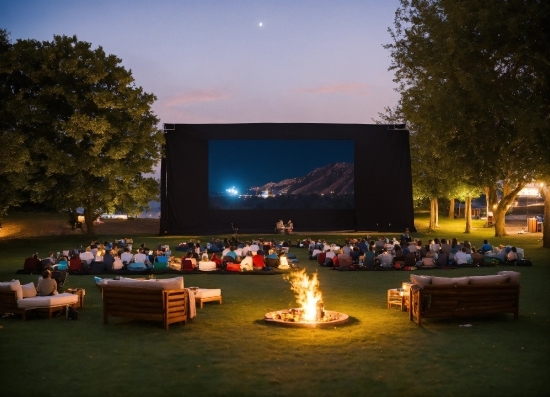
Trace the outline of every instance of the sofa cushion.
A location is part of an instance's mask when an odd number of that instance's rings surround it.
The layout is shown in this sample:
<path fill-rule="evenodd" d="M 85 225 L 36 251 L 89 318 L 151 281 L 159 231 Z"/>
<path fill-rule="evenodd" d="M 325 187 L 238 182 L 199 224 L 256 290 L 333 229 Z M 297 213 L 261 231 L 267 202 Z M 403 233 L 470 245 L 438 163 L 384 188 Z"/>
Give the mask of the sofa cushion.
<path fill-rule="evenodd" d="M 454 278 L 440 277 L 434 277 L 436 276 L 432 277 L 432 284 L 435 285 L 467 285 L 469 282 L 469 277 L 458 277 Z"/>
<path fill-rule="evenodd" d="M 23 299 L 23 292 L 19 280 L 13 280 L 9 282 L 0 282 L 0 290 L 7 291 L 16 291 L 17 293 L 17 299 L 19 300 Z"/>
<path fill-rule="evenodd" d="M 417 285 L 421 285 L 422 286 L 431 284 L 432 280 L 432 278 L 431 276 L 427 276 L 417 275 L 411 274 L 410 277 L 411 282 L 412 282 Z"/>
<path fill-rule="evenodd" d="M 46 308 L 54 306 L 61 306 L 78 303 L 79 295 L 68 293 L 59 294 L 50 296 L 34 296 L 36 297 L 22 299 L 17 302 L 19 308 L 23 308 L 27 309 L 34 308 Z"/>
<path fill-rule="evenodd" d="M 179 277 L 164 279 L 136 280 L 136 279 L 120 277 L 120 280 L 111 280 L 103 279 L 99 281 L 98 285 L 108 285 L 151 289 L 167 290 L 170 289 L 184 289 L 184 284 L 183 277 Z"/>
<path fill-rule="evenodd" d="M 37 296 L 37 291 L 35 286 L 33 282 L 30 282 L 30 283 L 22 285 L 21 288 L 22 288 L 23 298 L 29 298 Z"/>
<path fill-rule="evenodd" d="M 488 275 L 484 276 L 473 276 L 469 277 L 470 283 L 471 284 L 500 284 L 504 283 L 508 280 L 509 276 L 501 275 Z"/>
<path fill-rule="evenodd" d="M 196 291 L 195 298 L 207 298 L 221 296 L 221 289 L 200 289 L 200 288 Z"/>
<path fill-rule="evenodd" d="M 516 284 L 519 283 L 521 274 L 520 272 L 510 271 L 501 271 L 497 274 L 500 275 L 508 276 L 508 282 Z"/>

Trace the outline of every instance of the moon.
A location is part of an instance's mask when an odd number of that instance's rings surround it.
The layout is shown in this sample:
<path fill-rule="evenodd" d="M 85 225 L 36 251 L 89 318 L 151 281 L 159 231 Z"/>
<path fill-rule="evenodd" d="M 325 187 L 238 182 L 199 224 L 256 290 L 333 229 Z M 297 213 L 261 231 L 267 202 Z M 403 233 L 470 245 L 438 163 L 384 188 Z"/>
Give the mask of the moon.
<path fill-rule="evenodd" d="M 262 27 L 263 25 L 263 24 L 261 21 L 259 24 L 259 27 Z"/>

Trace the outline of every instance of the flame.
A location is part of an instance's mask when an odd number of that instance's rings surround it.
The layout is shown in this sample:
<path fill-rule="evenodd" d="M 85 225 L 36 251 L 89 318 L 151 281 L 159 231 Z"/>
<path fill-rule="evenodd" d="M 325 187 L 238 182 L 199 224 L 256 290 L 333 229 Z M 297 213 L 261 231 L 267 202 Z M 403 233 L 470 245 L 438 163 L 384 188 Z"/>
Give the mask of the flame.
<path fill-rule="evenodd" d="M 318 274 L 314 273 L 310 278 L 305 269 L 294 271 L 284 278 L 290 282 L 292 290 L 296 296 L 296 300 L 302 311 L 302 320 L 310 322 L 315 322 L 317 313 L 317 303 L 322 301 L 322 295 L 319 286 Z"/>

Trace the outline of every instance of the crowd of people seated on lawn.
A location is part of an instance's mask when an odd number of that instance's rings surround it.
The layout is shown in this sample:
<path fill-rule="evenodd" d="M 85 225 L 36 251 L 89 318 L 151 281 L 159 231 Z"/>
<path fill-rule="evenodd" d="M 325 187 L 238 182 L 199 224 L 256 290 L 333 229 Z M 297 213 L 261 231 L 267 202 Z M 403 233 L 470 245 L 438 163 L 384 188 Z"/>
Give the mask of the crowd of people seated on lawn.
<path fill-rule="evenodd" d="M 329 244 L 323 240 L 305 242 L 309 248 L 310 259 L 315 259 L 322 266 L 332 267 L 337 270 L 378 269 L 395 269 L 428 268 L 458 266 L 481 266 L 487 264 L 493 265 L 498 263 L 514 265 L 517 261 L 522 259 L 517 247 L 505 246 L 494 248 L 486 239 L 479 251 L 467 241 L 460 243 L 456 237 L 451 240 L 435 238 L 426 244 L 419 240 L 411 237 L 408 229 L 404 234 L 399 238 L 392 239 L 381 236 L 376 241 L 369 236 L 359 239 L 347 239 L 342 247 L 335 244 Z"/>
<path fill-rule="evenodd" d="M 25 259 L 22 272 L 27 273 L 41 273 L 46 270 L 66 271 L 70 273 L 98 273 L 106 271 L 120 270 L 125 269 L 135 263 L 143 264 L 144 269 L 153 269 L 153 263 L 158 261 L 160 257 L 171 257 L 171 252 L 169 246 L 163 245 L 159 245 L 156 250 L 151 250 L 144 245 L 146 244 L 141 244 L 136 253 L 132 255 L 132 240 L 127 238 L 112 242 L 107 242 L 101 243 L 93 240 L 85 249 L 80 245 L 71 250 L 66 250 L 55 255 L 51 251 L 46 258 L 40 259 L 38 252 Z"/>
<path fill-rule="evenodd" d="M 235 269 L 235 271 L 264 270 L 269 270 L 273 268 L 286 269 L 293 267 L 293 261 L 297 261 L 295 255 L 288 253 L 289 248 L 292 244 L 292 240 L 277 241 L 273 239 L 266 239 L 260 238 L 252 240 L 240 240 L 236 235 L 222 240 L 214 239 L 204 245 L 199 241 L 190 240 L 179 244 L 176 250 L 186 252 L 182 258 L 182 261 L 193 258 L 195 262 L 198 262 L 198 270 L 201 270 L 201 262 L 208 263 L 216 263 L 218 269 Z M 212 254 L 209 260 L 208 253 Z M 195 266 L 193 263 L 193 270 Z M 188 268 L 185 270 L 192 270 Z"/>
<path fill-rule="evenodd" d="M 346 239 L 342 246 L 321 239 L 313 240 L 308 238 L 296 241 L 295 247 L 308 247 L 310 259 L 316 259 L 322 266 L 336 267 L 340 270 L 351 270 L 355 268 L 427 268 L 434 267 L 483 265 L 489 261 L 493 264 L 514 264 L 523 258 L 523 250 L 509 246 L 494 247 L 486 240 L 478 251 L 467 241 L 459 242 L 456 237 L 451 240 L 435 238 L 426 244 L 415 238 L 407 230 L 400 237 L 394 238 L 379 237 L 375 239 L 370 237 Z M 133 240 L 124 238 L 113 242 L 102 242 L 93 241 L 85 249 L 80 245 L 71 250 L 55 253 L 51 252 L 41 260 L 38 252 L 25 259 L 22 273 L 41 273 L 45 270 L 57 270 L 72 273 L 97 273 L 121 270 L 154 270 L 156 262 L 169 262 L 172 256 L 169 246 L 160 244 L 154 251 L 142 244 L 132 253 Z M 288 256 L 288 250 L 292 244 L 292 240 L 257 239 L 244 241 L 234 235 L 222 240 L 214 238 L 203 246 L 200 241 L 189 240 L 178 245 L 177 250 L 186 252 L 181 259 L 175 259 L 180 263 L 185 259 L 192 258 L 192 268 L 200 267 L 200 262 L 216 263 L 217 268 L 222 268 L 229 263 L 239 265 L 243 271 L 263 267 L 289 268 L 296 259 L 294 255 Z"/>

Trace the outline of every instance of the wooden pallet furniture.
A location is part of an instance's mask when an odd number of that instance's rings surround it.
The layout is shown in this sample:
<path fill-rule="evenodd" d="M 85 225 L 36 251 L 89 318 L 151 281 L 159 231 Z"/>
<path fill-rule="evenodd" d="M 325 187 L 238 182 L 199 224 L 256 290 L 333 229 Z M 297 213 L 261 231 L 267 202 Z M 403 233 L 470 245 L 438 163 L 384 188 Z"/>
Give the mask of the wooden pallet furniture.
<path fill-rule="evenodd" d="M 17 291 L 8 291 L 0 290 L 0 313 L 7 313 L 20 314 L 25 321 L 27 312 L 32 309 L 25 309 L 27 308 L 20 309 L 17 304 Z"/>
<path fill-rule="evenodd" d="M 423 319 L 430 318 L 469 317 L 505 313 L 510 313 L 514 315 L 514 319 L 518 320 L 519 312 L 520 283 L 504 283 L 503 284 L 457 285 L 415 285 L 410 288 L 409 318 L 420 326 Z"/>
<path fill-rule="evenodd" d="M 181 322 L 186 323 L 188 318 L 187 308 L 188 292 L 184 289 L 151 289 L 107 284 L 102 287 L 103 312 L 104 324 L 108 324 L 108 317 L 110 316 L 149 321 L 155 321 L 162 322 L 165 330 L 169 329 L 170 324 Z"/>
<path fill-rule="evenodd" d="M 54 312 L 62 311 L 68 306 L 75 308 L 79 306 L 79 301 L 78 296 L 66 293 L 50 296 L 39 296 L 30 298 L 18 299 L 17 292 L 15 291 L 0 290 L 0 313 L 7 313 L 20 314 L 23 320 L 26 320 L 28 312 L 36 311 L 46 313 L 50 319 Z"/>

